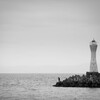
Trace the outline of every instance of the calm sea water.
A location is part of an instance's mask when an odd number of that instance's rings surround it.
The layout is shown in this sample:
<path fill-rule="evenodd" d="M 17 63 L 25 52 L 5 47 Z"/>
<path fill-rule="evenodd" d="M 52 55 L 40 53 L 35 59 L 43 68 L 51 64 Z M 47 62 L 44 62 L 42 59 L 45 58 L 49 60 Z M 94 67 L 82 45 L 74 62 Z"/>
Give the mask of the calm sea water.
<path fill-rule="evenodd" d="M 100 100 L 100 88 L 72 88 L 66 87 L 68 88 L 59 87 L 55 87 L 51 86 L 53 85 L 57 82 L 57 78 L 60 77 L 61 77 L 61 80 L 66 79 L 64 78 L 71 76 L 68 74 L 0 74 L 0 100 Z"/>

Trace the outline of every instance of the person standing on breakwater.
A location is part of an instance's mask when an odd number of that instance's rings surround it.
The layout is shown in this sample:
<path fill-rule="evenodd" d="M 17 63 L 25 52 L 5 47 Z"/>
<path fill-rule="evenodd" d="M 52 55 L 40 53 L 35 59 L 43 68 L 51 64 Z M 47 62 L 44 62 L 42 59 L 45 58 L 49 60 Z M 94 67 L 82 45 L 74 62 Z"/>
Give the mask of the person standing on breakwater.
<path fill-rule="evenodd" d="M 62 82 L 60 80 L 60 77 L 58 77 L 58 82 Z"/>

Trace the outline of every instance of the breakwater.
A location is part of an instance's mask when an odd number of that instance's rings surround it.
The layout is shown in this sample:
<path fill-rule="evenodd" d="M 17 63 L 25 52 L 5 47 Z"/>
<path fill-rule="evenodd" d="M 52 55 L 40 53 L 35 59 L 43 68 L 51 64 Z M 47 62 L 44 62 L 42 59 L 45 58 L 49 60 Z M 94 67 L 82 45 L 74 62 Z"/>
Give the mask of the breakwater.
<path fill-rule="evenodd" d="M 71 77 L 64 79 L 66 80 L 60 81 L 60 78 L 58 78 L 58 82 L 54 85 L 52 86 L 59 87 L 99 87 L 100 89 L 100 73 L 96 72 L 87 72 L 86 75 L 81 75 L 83 76 L 77 75 L 69 76 Z"/>

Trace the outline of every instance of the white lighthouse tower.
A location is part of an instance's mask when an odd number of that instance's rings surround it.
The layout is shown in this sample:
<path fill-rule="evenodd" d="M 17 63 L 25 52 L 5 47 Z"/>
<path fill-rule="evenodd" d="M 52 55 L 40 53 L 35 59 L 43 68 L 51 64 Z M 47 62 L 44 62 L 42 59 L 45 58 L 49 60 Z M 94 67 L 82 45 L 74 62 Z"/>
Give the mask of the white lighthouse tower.
<path fill-rule="evenodd" d="M 93 39 L 90 43 L 91 56 L 90 67 L 90 72 L 98 72 L 97 64 L 96 59 L 96 54 L 97 46 L 98 46 L 96 41 Z"/>

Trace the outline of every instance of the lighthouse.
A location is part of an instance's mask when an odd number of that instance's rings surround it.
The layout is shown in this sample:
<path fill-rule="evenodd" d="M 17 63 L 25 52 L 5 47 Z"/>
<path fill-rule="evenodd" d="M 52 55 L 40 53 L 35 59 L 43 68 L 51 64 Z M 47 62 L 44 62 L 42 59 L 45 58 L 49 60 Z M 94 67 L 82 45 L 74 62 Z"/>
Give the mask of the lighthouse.
<path fill-rule="evenodd" d="M 93 39 L 90 43 L 90 47 L 91 55 L 90 68 L 90 72 L 98 72 L 97 63 L 96 58 L 96 54 L 97 46 L 98 46 L 96 41 Z"/>

